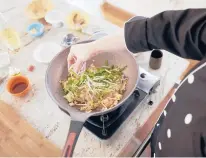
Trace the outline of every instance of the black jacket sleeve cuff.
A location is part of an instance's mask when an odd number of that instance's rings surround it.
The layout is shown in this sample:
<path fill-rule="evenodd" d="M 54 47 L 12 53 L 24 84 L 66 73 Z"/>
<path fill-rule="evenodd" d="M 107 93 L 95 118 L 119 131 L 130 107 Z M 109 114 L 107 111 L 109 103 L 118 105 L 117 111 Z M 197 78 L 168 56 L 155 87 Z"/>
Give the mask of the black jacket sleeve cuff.
<path fill-rule="evenodd" d="M 133 53 L 146 51 L 150 50 L 148 46 L 147 39 L 147 18 L 143 17 L 141 17 L 137 16 L 133 18 L 126 22 L 124 28 L 124 32 L 125 42 L 128 50 Z"/>

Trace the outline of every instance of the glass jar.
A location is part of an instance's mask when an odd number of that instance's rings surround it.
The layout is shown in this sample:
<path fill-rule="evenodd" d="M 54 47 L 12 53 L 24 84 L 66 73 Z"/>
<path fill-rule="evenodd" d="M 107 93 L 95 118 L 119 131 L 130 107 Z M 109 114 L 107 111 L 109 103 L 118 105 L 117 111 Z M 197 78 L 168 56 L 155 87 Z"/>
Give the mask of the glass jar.
<path fill-rule="evenodd" d="M 5 18 L 1 12 L 0 14 L 0 40 L 6 47 L 12 51 L 19 49 L 21 45 L 20 37 L 17 31 L 11 26 L 10 26 Z"/>

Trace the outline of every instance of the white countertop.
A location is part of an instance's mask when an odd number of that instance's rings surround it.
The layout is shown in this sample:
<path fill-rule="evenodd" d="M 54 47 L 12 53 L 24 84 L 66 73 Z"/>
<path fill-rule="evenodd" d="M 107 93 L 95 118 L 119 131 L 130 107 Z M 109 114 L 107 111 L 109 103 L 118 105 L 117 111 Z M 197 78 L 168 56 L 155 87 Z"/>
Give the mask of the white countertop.
<path fill-rule="evenodd" d="M 23 41 L 27 45 L 16 54 L 10 54 L 11 60 L 11 66 L 13 66 L 21 69 L 24 74 L 28 76 L 33 84 L 33 93 L 23 99 L 14 98 L 4 90 L 0 94 L 0 99 L 16 108 L 21 114 L 27 120 L 46 137 L 56 144 L 61 148 L 63 147 L 69 127 L 70 121 L 70 117 L 61 111 L 60 111 L 58 107 L 49 97 L 46 91 L 44 83 L 45 72 L 47 68 L 47 65 L 37 63 L 32 57 L 33 52 L 32 51 L 40 42 L 49 40 L 59 43 L 62 36 L 69 31 L 67 28 L 60 28 L 56 29 L 52 29 L 41 38 L 35 40 L 28 36 L 24 36 Z M 172 54 L 167 52 L 164 52 L 162 67 L 156 71 L 149 69 L 148 64 L 149 56 L 149 52 L 137 54 L 137 62 L 145 69 L 161 78 L 161 85 L 156 93 L 152 95 L 152 99 L 154 102 L 153 107 L 146 104 L 140 105 L 130 116 L 110 139 L 106 140 L 101 140 L 84 128 L 81 133 L 75 150 L 75 156 L 115 156 L 128 141 L 130 137 L 140 125 L 144 123 L 151 113 L 169 91 L 188 65 L 187 61 Z M 12 18 L 12 23 L 18 25 L 19 30 L 23 31 L 29 22 L 24 15 L 23 10 L 23 3 L 20 5 L 18 0 L 15 0 L 17 7 L 15 6 L 10 6 L 4 9 L 0 4 L 0 11 L 5 10 L 5 15 Z M 111 33 L 118 29 L 117 27 L 95 17 L 92 22 L 100 24 L 107 31 Z M 74 8 L 59 0 L 56 5 L 66 12 Z M 27 68 L 30 64 L 35 65 L 35 72 L 28 72 Z M 6 0 L 4 1 L 9 4 L 13 2 L 14 0 Z"/>

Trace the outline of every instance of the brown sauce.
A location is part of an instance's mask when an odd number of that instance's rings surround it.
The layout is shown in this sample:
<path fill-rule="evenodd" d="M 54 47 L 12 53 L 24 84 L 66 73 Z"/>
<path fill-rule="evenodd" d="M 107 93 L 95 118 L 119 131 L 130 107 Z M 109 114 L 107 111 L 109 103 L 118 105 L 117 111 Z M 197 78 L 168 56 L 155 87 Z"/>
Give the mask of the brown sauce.
<path fill-rule="evenodd" d="M 28 85 L 25 83 L 21 82 L 16 84 L 12 87 L 12 92 L 15 93 L 19 93 L 23 91 L 27 88 Z"/>

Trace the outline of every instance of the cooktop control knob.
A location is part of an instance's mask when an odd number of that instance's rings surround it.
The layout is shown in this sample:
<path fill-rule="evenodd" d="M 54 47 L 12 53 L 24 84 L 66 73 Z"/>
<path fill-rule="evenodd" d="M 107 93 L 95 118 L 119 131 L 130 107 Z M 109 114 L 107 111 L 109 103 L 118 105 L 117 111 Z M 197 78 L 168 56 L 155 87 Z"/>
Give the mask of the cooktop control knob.
<path fill-rule="evenodd" d="M 141 72 L 140 77 L 144 79 L 146 76 L 146 74 L 144 73 L 142 73 Z"/>

